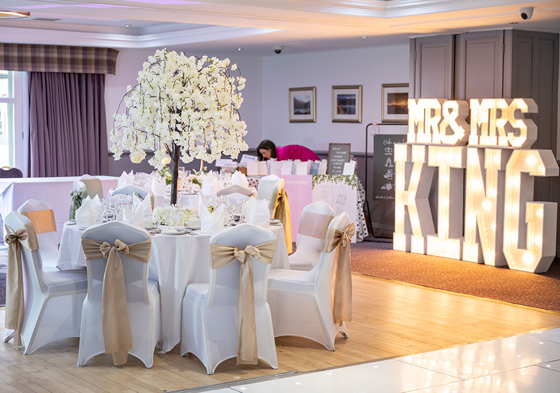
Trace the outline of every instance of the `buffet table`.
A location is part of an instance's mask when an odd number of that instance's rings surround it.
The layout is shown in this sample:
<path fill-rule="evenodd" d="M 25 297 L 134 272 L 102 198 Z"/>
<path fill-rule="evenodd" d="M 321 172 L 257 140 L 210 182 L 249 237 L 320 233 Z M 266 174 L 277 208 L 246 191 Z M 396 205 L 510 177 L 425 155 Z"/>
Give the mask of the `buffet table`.
<path fill-rule="evenodd" d="M 171 235 L 157 234 L 152 237 L 152 247 L 149 265 L 149 279 L 157 281 L 159 285 L 161 304 L 162 336 L 162 353 L 168 352 L 180 342 L 181 324 L 181 309 L 182 301 L 187 285 L 193 283 L 208 283 L 210 278 L 210 234 L 188 235 Z M 81 247 L 81 236 L 84 231 L 66 222 L 59 252 L 60 268 L 75 268 L 87 265 Z M 277 237 L 278 241 L 271 268 L 289 269 L 289 261 L 283 228 L 280 224 L 269 228 Z M 74 265 L 66 265 L 64 261 L 75 261 Z"/>
<path fill-rule="evenodd" d="M 36 199 L 49 203 L 53 210 L 57 227 L 58 237 L 61 238 L 63 225 L 68 219 L 70 202 L 70 194 L 73 188 L 74 181 L 79 180 L 81 176 L 73 177 L 56 177 L 34 178 L 0 178 L 0 219 L 2 238 L 3 240 L 4 236 L 3 217 L 13 211 L 15 211 L 25 202 L 29 199 Z M 98 176 L 102 183 L 105 196 L 110 188 L 117 187 L 118 181 L 118 177 L 102 176 Z"/>

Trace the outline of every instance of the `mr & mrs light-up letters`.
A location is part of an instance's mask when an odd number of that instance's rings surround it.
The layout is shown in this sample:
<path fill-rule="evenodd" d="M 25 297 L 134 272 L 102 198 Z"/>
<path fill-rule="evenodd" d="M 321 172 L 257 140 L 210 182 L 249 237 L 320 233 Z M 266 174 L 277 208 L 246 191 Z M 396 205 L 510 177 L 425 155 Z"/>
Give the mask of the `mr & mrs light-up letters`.
<path fill-rule="evenodd" d="M 466 101 L 448 101 L 440 99 L 410 99 L 409 104 L 409 126 L 406 144 L 395 144 L 396 179 L 395 188 L 395 220 L 394 249 L 499 266 L 507 265 L 512 269 L 537 273 L 546 272 L 555 256 L 556 240 L 557 204 L 550 202 L 533 202 L 534 176 L 559 176 L 559 168 L 551 150 L 529 150 L 537 138 L 537 128 L 533 121 L 524 117 L 523 113 L 538 113 L 538 108 L 533 99 L 472 99 L 470 103 L 470 125 L 466 122 L 469 105 Z M 438 168 L 438 211 L 436 232 L 428 199 L 435 168 Z M 466 183 L 462 180 L 466 170 Z M 463 222 L 463 205 L 465 213 Z"/>

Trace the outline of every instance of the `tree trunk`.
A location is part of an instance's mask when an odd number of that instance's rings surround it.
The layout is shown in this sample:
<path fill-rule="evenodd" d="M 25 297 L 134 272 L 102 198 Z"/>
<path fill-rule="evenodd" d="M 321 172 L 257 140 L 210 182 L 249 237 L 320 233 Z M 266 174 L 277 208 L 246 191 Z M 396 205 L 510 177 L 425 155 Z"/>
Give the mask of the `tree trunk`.
<path fill-rule="evenodd" d="M 173 143 L 172 152 L 171 170 L 172 174 L 171 192 L 171 196 L 170 205 L 177 205 L 178 190 L 179 168 L 180 147 Z"/>

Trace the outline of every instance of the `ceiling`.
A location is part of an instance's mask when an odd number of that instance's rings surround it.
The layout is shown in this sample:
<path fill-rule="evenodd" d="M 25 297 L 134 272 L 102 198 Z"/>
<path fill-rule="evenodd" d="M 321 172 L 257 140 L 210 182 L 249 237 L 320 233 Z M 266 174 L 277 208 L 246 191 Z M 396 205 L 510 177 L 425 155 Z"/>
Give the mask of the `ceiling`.
<path fill-rule="evenodd" d="M 30 19 L 0 19 L 0 32 L 3 42 L 31 43 L 111 47 L 116 48 L 141 48 L 172 47 L 193 50 L 232 52 L 242 48 L 245 54 L 274 55 L 273 46 L 282 45 L 284 54 L 405 43 L 413 36 L 508 28 L 554 32 L 560 33 L 560 0 L 528 2 L 509 0 L 260 0 L 0 0 L 0 9 L 31 12 Z M 519 9 L 527 6 L 535 7 L 531 20 L 522 20 Z"/>

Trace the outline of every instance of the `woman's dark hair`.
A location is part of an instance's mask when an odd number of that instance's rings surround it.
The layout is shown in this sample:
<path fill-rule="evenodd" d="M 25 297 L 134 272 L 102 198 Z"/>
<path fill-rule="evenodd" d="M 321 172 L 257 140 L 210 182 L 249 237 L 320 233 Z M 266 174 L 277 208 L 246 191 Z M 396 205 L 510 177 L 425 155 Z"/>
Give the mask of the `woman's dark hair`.
<path fill-rule="evenodd" d="M 267 140 L 263 140 L 259 145 L 257 148 L 257 152 L 258 160 L 261 161 L 266 160 L 263 156 L 260 151 L 262 149 L 266 149 L 271 151 L 271 158 L 277 158 L 276 146 L 273 141 Z"/>

